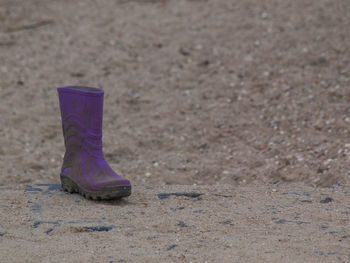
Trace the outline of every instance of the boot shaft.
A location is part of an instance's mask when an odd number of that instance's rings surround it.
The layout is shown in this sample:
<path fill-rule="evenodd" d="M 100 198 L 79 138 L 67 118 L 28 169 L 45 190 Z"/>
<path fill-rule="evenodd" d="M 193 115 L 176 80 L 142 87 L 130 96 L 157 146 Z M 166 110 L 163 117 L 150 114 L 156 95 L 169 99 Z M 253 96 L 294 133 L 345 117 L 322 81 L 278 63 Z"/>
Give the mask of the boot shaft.
<path fill-rule="evenodd" d="M 102 148 L 102 131 L 103 109 L 103 101 L 104 93 L 102 89 L 79 86 L 69 86 L 65 87 L 61 87 L 57 88 L 58 92 L 61 113 L 63 134 L 66 148 L 66 154 L 72 152 L 76 153 L 78 149 L 84 149 L 91 154 L 97 157 L 103 157 Z"/>
<path fill-rule="evenodd" d="M 67 87 L 60 87 L 57 89 L 59 98 L 61 112 L 62 122 L 65 123 L 73 120 L 78 122 L 90 133 L 98 135 L 102 135 L 103 106 L 104 91 L 101 89 L 89 87 L 75 86 L 69 86 Z"/>

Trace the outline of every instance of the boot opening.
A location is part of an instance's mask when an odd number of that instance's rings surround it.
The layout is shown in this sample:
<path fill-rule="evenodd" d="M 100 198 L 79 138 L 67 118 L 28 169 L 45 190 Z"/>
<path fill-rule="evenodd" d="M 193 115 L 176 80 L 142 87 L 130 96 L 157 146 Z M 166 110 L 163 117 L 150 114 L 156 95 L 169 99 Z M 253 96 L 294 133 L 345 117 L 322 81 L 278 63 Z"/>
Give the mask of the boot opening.
<path fill-rule="evenodd" d="M 69 86 L 64 88 L 67 88 L 79 90 L 85 91 L 92 92 L 100 93 L 102 90 L 98 88 L 91 87 L 81 86 Z"/>

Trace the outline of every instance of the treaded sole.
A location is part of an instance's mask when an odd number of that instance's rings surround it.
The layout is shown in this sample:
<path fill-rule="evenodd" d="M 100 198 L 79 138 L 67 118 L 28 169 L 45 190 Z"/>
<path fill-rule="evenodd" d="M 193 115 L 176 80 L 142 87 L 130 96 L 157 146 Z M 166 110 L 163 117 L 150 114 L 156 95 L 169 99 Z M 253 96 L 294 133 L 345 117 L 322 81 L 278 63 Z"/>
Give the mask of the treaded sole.
<path fill-rule="evenodd" d="M 62 189 L 67 192 L 72 193 L 76 193 L 80 194 L 86 198 L 88 199 L 97 200 L 104 200 L 119 199 L 123 197 L 126 197 L 131 195 L 131 186 L 120 186 L 114 187 L 111 189 L 100 191 L 93 192 L 87 191 L 78 186 L 73 180 L 61 174 L 60 177 L 61 179 Z"/>

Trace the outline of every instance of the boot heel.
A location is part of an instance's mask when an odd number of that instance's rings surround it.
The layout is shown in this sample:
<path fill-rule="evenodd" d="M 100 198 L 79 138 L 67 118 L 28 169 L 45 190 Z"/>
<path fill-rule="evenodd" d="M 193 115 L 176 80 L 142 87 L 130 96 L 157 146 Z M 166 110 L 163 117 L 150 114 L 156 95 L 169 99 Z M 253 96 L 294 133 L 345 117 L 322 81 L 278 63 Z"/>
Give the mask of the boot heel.
<path fill-rule="evenodd" d="M 60 177 L 61 181 L 62 189 L 67 192 L 72 193 L 78 192 L 77 191 L 77 190 L 75 186 L 75 183 L 71 180 L 68 178 L 61 175 Z"/>

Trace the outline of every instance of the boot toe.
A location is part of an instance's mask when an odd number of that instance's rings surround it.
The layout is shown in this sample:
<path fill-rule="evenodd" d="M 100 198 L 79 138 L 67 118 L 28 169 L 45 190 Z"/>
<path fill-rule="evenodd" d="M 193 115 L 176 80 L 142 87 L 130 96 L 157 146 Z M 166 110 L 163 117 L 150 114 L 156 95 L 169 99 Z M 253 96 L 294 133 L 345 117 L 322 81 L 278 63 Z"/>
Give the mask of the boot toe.
<path fill-rule="evenodd" d="M 117 187 L 126 186 L 131 186 L 131 184 L 129 180 L 124 178 L 118 178 L 112 177 L 105 181 L 102 181 L 98 183 L 98 187 L 96 188 L 103 189 L 112 189 Z"/>

